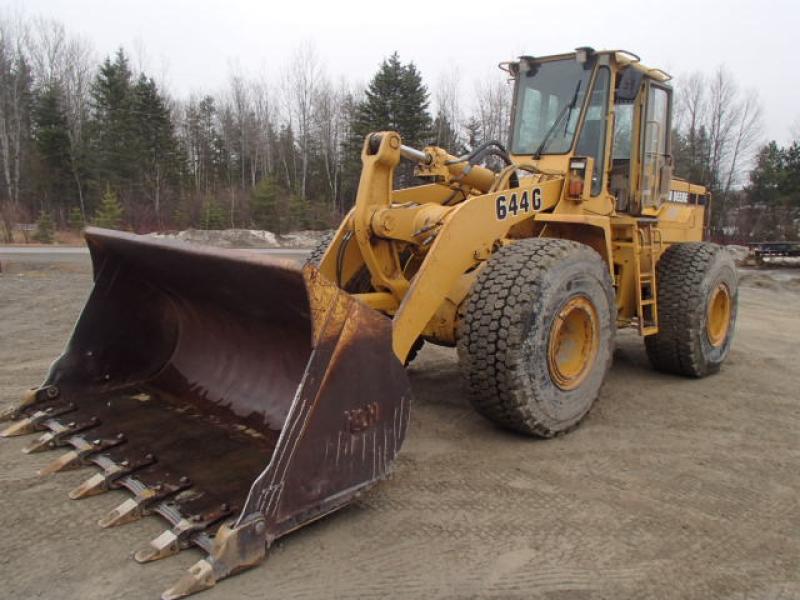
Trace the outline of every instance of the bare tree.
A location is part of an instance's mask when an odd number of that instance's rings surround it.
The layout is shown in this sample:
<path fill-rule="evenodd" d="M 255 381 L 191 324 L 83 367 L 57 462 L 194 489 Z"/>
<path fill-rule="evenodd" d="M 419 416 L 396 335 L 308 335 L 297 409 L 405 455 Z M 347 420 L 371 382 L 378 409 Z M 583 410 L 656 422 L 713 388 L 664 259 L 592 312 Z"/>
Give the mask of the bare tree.
<path fill-rule="evenodd" d="M 738 90 L 735 82 L 726 69 L 721 66 L 713 74 L 709 83 L 708 96 L 709 121 L 708 125 L 709 139 L 709 156 L 708 163 L 710 167 L 712 182 L 715 187 L 719 187 L 725 179 L 723 173 L 730 154 L 733 134 L 740 110 L 737 102 Z"/>
<path fill-rule="evenodd" d="M 312 134 L 314 99 L 322 78 L 322 71 L 316 51 L 312 45 L 306 43 L 296 50 L 284 75 L 284 99 L 289 123 L 296 133 L 301 163 L 300 183 L 299 194 L 302 199 L 306 199 L 307 184 L 310 155 L 312 148 Z"/>
<path fill-rule="evenodd" d="M 790 127 L 790 131 L 791 141 L 800 141 L 800 116 L 795 119 Z"/>
<path fill-rule="evenodd" d="M 734 186 L 741 183 L 746 170 L 747 163 L 751 160 L 759 145 L 762 129 L 762 109 L 758 96 L 755 91 L 749 91 L 738 104 L 735 111 L 737 118 L 731 130 L 730 150 L 723 194 L 728 195 Z"/>
<path fill-rule="evenodd" d="M 257 181 L 256 172 L 260 173 L 262 177 L 274 174 L 274 146 L 275 124 L 274 104 L 270 88 L 264 79 L 250 82 L 250 95 L 252 103 L 253 117 L 252 149 L 250 157 L 251 167 L 251 182 L 254 187 Z"/>
<path fill-rule="evenodd" d="M 483 79 L 476 83 L 475 90 L 477 117 L 484 141 L 497 140 L 503 143 L 507 143 L 510 124 L 510 115 L 512 100 L 512 88 L 509 82 L 502 76 L 496 76 L 492 78 Z"/>
<path fill-rule="evenodd" d="M 0 160 L 2 164 L 3 181 L 5 190 L 2 212 L 6 241 L 13 241 L 13 223 L 18 217 L 21 181 L 21 170 L 27 137 L 27 121 L 29 117 L 28 95 L 30 86 L 30 70 L 23 51 L 28 42 L 29 30 L 27 24 L 18 19 L 0 17 Z"/>
<path fill-rule="evenodd" d="M 696 133 L 700 125 L 704 123 L 706 107 L 707 107 L 706 78 L 701 72 L 694 72 L 679 82 L 674 113 L 674 127 L 680 130 Z"/>
<path fill-rule="evenodd" d="M 717 232 L 721 233 L 727 219 L 731 198 L 743 182 L 760 141 L 762 130 L 762 110 L 756 91 L 742 92 L 727 68 L 720 66 L 710 77 L 696 72 L 681 81 L 678 89 L 674 123 L 680 141 L 678 163 L 687 172 L 683 174 L 709 186 L 715 195 L 715 208 L 712 214 Z"/>
<path fill-rule="evenodd" d="M 347 82 L 342 79 L 336 87 L 324 76 L 320 81 L 314 97 L 314 136 L 321 153 L 327 183 L 328 197 L 332 206 L 338 205 L 342 170 L 344 157 L 343 152 L 343 145 L 346 139 L 347 126 L 346 101 L 350 92 Z"/>
<path fill-rule="evenodd" d="M 240 185 L 241 189 L 245 189 L 246 181 L 246 170 L 247 166 L 245 156 L 248 146 L 248 137 L 249 131 L 248 122 L 248 118 L 251 111 L 250 102 L 250 90 L 242 75 L 234 71 L 230 76 L 229 82 L 230 102 L 236 123 L 236 132 L 238 135 L 238 145 L 237 152 L 239 159 L 239 165 Z"/>
<path fill-rule="evenodd" d="M 449 69 L 441 74 L 438 80 L 435 93 L 436 113 L 437 117 L 435 121 L 435 143 L 439 146 L 457 152 L 462 143 L 461 127 L 462 117 L 460 102 L 461 94 L 460 84 L 461 76 L 457 69 Z"/>

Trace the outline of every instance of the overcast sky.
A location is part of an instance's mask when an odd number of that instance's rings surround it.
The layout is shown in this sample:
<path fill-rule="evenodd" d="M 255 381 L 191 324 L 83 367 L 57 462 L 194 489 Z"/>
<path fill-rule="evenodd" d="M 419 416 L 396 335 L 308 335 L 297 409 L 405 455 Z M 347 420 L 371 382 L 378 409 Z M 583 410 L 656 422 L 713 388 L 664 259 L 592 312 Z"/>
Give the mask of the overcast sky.
<path fill-rule="evenodd" d="M 792 130 L 800 130 L 800 70 L 795 61 L 800 30 L 800 2 L 796 0 L 639 1 L 557 0 L 550 2 L 502 0 L 432 2 L 361 0 L 314 2 L 307 0 L 218 1 L 181 0 L 0 0 L 0 8 L 51 17 L 63 22 L 69 31 L 87 36 L 102 56 L 123 45 L 135 56 L 144 47 L 147 67 L 160 79 L 164 79 L 174 94 L 217 89 L 225 84 L 232 63 L 249 76 L 264 73 L 274 80 L 293 51 L 306 42 L 313 44 L 331 76 L 366 82 L 382 59 L 397 50 L 404 61 L 414 60 L 432 87 L 443 71 L 456 67 L 464 80 L 462 93 L 469 94 L 476 79 L 494 73 L 497 63 L 523 53 L 535 56 L 563 52 L 585 44 L 597 49 L 622 48 L 636 52 L 648 66 L 660 66 L 678 77 L 697 69 L 708 73 L 725 63 L 742 87 L 757 88 L 765 113 L 765 136 L 786 143 Z"/>

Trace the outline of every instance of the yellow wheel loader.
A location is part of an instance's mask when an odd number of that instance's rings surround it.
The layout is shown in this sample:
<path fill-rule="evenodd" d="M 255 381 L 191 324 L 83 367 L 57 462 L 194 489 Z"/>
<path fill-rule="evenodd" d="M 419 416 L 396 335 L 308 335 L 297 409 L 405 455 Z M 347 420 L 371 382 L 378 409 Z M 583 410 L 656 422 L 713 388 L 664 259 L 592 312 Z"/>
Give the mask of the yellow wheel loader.
<path fill-rule="evenodd" d="M 435 146 L 419 150 L 404 146 L 399 134 L 387 130 L 366 136 L 362 152 L 363 168 L 355 205 L 336 232 L 313 252 L 304 269 L 259 254 L 217 250 L 93 228 L 85 232 L 94 267 L 94 288 L 65 349 L 41 384 L 5 413 L 5 436 L 41 432 L 25 452 L 64 447 L 68 451 L 42 470 L 44 475 L 89 464 L 98 470 L 69 496 L 79 498 L 113 489 L 127 489 L 132 496 L 99 521 L 107 528 L 153 514 L 167 520 L 169 528 L 134 554 L 139 562 L 157 560 L 194 546 L 206 554 L 162 598 L 178 598 L 209 587 L 225 577 L 261 562 L 273 540 L 346 505 L 387 473 L 404 440 L 412 395 L 404 366 L 424 342 L 457 347 L 467 391 L 477 411 L 502 427 L 542 437 L 556 436 L 577 425 L 594 404 L 612 360 L 616 328 L 636 328 L 656 369 L 697 378 L 717 371 L 730 349 L 736 315 L 737 282 L 734 264 L 722 247 L 702 242 L 710 198 L 704 188 L 673 177 L 670 141 L 672 93 L 666 72 L 644 66 L 633 53 L 579 48 L 573 53 L 539 58 L 528 56 L 500 65 L 516 83 L 509 148 L 491 141 L 460 157 Z M 393 191 L 394 172 L 401 160 L 412 160 L 423 185 Z"/>

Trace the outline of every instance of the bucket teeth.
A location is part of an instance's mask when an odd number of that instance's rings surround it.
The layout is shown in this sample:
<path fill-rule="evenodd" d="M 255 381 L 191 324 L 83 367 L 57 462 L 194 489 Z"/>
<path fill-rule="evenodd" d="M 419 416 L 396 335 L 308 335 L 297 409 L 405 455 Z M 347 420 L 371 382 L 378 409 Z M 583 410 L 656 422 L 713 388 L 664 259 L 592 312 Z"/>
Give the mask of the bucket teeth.
<path fill-rule="evenodd" d="M 72 499 L 79 499 L 103 493 L 108 490 L 105 473 L 96 473 L 91 477 L 76 488 L 69 492 L 69 497 Z"/>
<path fill-rule="evenodd" d="M 23 449 L 22 452 L 28 454 L 40 452 L 51 449 L 55 446 L 54 441 L 57 435 L 53 432 L 48 432 L 43 434 Z"/>
<path fill-rule="evenodd" d="M 80 455 L 77 450 L 70 450 L 45 466 L 38 471 L 39 476 L 46 476 L 61 471 L 74 469 L 81 466 Z"/>
<path fill-rule="evenodd" d="M 66 438 L 86 430 L 99 424 L 99 419 L 92 417 L 88 419 L 80 422 L 73 421 L 66 424 L 62 424 L 54 420 L 46 422 L 51 431 L 44 434 L 39 438 L 23 449 L 23 453 L 32 453 L 39 452 L 67 444 Z"/>
<path fill-rule="evenodd" d="M 136 521 L 144 516 L 144 511 L 141 503 L 135 498 L 128 498 L 102 518 L 97 522 L 101 527 L 106 528 L 120 525 Z"/>
<path fill-rule="evenodd" d="M 0 433 L 1 437 L 13 437 L 32 433 L 39 429 L 43 428 L 43 423 L 49 419 L 75 410 L 75 405 L 70 403 L 57 406 L 51 406 L 43 410 L 37 411 L 32 415 L 15 422 Z"/>
<path fill-rule="evenodd" d="M 24 409 L 36 403 L 57 398 L 60 392 L 56 386 L 51 385 L 38 388 L 34 388 L 26 391 L 19 403 L 0 411 L 0 422 L 18 419 Z"/>
<path fill-rule="evenodd" d="M 144 563 L 162 559 L 176 554 L 190 545 L 192 536 L 236 512 L 236 508 L 223 504 L 217 508 L 201 515 L 194 515 L 189 518 L 185 518 L 180 521 L 171 529 L 166 530 L 151 541 L 148 545 L 135 553 L 134 557 L 137 562 Z"/>
<path fill-rule="evenodd" d="M 116 463 L 106 468 L 102 472 L 95 474 L 69 493 L 70 499 L 79 499 L 100 494 L 105 492 L 117 486 L 116 482 L 120 479 L 139 469 L 154 463 L 155 459 L 150 453 L 141 458 L 136 460 L 124 460 L 120 463 Z"/>
<path fill-rule="evenodd" d="M 126 500 L 97 522 L 103 528 L 118 526 L 135 521 L 148 514 L 153 506 L 161 501 L 186 489 L 191 485 L 187 478 L 182 478 L 178 484 L 159 484 L 153 487 L 146 488 L 134 497 Z"/>
<path fill-rule="evenodd" d="M 8 438 L 9 437 L 13 437 L 30 434 L 36 431 L 36 425 L 33 417 L 26 417 L 28 418 L 21 419 L 15 422 L 0 433 L 0 437 Z"/>
<path fill-rule="evenodd" d="M 162 593 L 161 600 L 176 600 L 207 589 L 214 586 L 217 581 L 212 564 L 207 559 L 202 559 L 189 568 L 188 572 L 183 576 L 172 586 Z"/>
<path fill-rule="evenodd" d="M 166 530 L 154 539 L 145 547 L 137 551 L 134 555 L 134 559 L 140 563 L 144 563 L 162 559 L 179 553 L 182 548 L 180 541 L 180 529 L 185 520 L 181 520 L 173 529 Z"/>
<path fill-rule="evenodd" d="M 266 528 L 263 518 L 255 518 L 239 525 L 227 524 L 221 525 L 214 538 L 208 555 L 193 565 L 184 576 L 162 594 L 162 600 L 175 600 L 208 589 L 226 577 L 261 563 L 266 558 Z"/>
<path fill-rule="evenodd" d="M 75 436 L 68 439 L 68 443 L 72 444 L 76 448 L 61 456 L 38 471 L 39 476 L 46 476 L 60 471 L 76 469 L 84 465 L 89 456 L 95 453 L 104 451 L 111 448 L 119 445 L 125 441 L 124 435 L 120 434 L 116 437 L 103 439 L 96 439 L 89 441 L 79 436 Z"/>

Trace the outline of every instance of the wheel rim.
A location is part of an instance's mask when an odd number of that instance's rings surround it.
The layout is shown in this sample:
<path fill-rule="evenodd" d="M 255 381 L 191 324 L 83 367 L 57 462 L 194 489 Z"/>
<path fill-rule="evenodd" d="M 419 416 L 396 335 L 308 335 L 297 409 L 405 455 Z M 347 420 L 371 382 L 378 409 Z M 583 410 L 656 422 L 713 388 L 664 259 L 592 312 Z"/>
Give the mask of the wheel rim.
<path fill-rule="evenodd" d="M 577 388 L 589 374 L 597 356 L 599 343 L 599 329 L 596 309 L 588 297 L 581 295 L 570 299 L 564 304 L 554 320 L 550 331 L 548 347 L 548 365 L 552 381 L 563 390 L 571 390 Z"/>
<path fill-rule="evenodd" d="M 721 346 L 724 342 L 727 336 L 730 325 L 731 313 L 731 300 L 729 288 L 725 283 L 719 283 L 712 293 L 709 300 L 706 327 L 707 336 L 712 346 L 717 347 Z"/>

